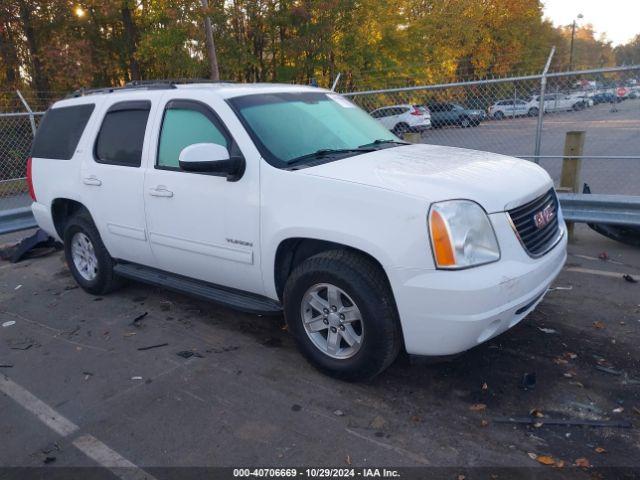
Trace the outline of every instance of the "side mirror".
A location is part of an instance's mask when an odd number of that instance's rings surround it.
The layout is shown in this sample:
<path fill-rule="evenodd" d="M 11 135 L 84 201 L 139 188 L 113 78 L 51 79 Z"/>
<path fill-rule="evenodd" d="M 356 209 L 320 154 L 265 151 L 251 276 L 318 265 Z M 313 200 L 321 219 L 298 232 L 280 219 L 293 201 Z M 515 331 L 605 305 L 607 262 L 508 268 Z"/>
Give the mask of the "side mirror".
<path fill-rule="evenodd" d="M 239 179 L 244 171 L 244 159 L 240 156 L 231 157 L 228 150 L 223 146 L 212 143 L 199 143 L 187 146 L 180 152 L 179 159 L 179 165 L 182 170 L 192 172 L 209 173 L 226 174 L 228 181 L 235 181 Z"/>

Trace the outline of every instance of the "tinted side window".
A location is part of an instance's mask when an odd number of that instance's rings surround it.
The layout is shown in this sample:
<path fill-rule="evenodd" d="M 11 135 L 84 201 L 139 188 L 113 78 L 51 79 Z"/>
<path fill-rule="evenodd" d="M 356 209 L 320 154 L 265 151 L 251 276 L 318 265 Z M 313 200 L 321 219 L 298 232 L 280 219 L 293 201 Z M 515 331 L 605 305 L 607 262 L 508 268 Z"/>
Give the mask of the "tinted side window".
<path fill-rule="evenodd" d="M 111 106 L 105 116 L 95 144 L 95 157 L 97 162 L 111 164 L 136 167 L 140 167 L 145 132 L 151 103 L 147 101 L 133 101 L 117 103 Z"/>
<path fill-rule="evenodd" d="M 50 109 L 44 116 L 35 136 L 31 153 L 33 157 L 67 160 L 72 158 L 78 143 L 94 108 L 95 104 L 85 104 L 74 106 Z"/>
<path fill-rule="evenodd" d="M 181 151 L 188 146 L 199 143 L 214 143 L 229 148 L 229 142 L 224 134 L 215 117 L 203 106 L 195 102 L 183 101 L 176 101 L 170 103 L 165 112 L 162 125 L 158 150 L 157 166 L 167 168 L 179 168 L 179 156 Z"/>

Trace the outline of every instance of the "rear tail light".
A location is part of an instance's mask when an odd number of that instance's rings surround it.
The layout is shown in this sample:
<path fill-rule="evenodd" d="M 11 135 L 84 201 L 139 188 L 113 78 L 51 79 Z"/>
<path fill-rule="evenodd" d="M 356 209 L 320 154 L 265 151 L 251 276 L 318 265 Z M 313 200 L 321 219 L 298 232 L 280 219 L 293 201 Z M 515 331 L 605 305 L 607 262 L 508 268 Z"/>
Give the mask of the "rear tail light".
<path fill-rule="evenodd" d="M 418 109 L 414 107 L 414 109 L 409 113 L 412 115 L 416 116 L 420 116 L 424 115 L 424 112 L 423 112 Z"/>
<path fill-rule="evenodd" d="M 36 197 L 34 188 L 33 184 L 32 173 L 32 159 L 30 156 L 27 160 L 26 177 L 27 184 L 28 186 L 29 194 L 33 201 L 36 201 Z"/>

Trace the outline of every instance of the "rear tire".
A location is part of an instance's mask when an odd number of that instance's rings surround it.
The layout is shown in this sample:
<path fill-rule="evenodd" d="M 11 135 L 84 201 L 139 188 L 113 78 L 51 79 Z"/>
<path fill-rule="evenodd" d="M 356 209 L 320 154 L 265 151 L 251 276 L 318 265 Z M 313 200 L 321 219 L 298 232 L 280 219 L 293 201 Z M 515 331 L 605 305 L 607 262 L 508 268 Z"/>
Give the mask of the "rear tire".
<path fill-rule="evenodd" d="M 467 117 L 465 116 L 460 119 L 460 126 L 463 128 L 469 128 L 472 124 L 471 120 Z"/>
<path fill-rule="evenodd" d="M 498 111 L 494 114 L 494 118 L 497 120 L 501 120 L 505 118 L 505 116 L 503 112 L 502 111 Z"/>
<path fill-rule="evenodd" d="M 533 117 L 534 117 L 538 116 L 539 110 L 539 109 L 535 107 L 531 107 L 528 112 L 528 116 Z"/>
<path fill-rule="evenodd" d="M 93 295 L 102 295 L 114 290 L 123 284 L 123 280 L 115 275 L 113 268 L 115 263 L 107 251 L 93 222 L 88 212 L 82 211 L 74 215 L 67 223 L 64 230 L 64 247 L 65 257 L 69 268 L 74 278 L 81 288 Z"/>
<path fill-rule="evenodd" d="M 409 132 L 411 130 L 410 129 L 409 125 L 403 122 L 396 124 L 393 129 L 392 132 L 397 135 L 402 135 Z"/>
<path fill-rule="evenodd" d="M 286 283 L 283 296 L 285 316 L 288 327 L 301 351 L 308 361 L 322 372 L 336 378 L 349 381 L 369 380 L 383 371 L 396 359 L 401 347 L 401 333 L 395 303 L 384 274 L 374 262 L 359 254 L 344 250 L 333 250 L 310 257 L 294 269 Z"/>

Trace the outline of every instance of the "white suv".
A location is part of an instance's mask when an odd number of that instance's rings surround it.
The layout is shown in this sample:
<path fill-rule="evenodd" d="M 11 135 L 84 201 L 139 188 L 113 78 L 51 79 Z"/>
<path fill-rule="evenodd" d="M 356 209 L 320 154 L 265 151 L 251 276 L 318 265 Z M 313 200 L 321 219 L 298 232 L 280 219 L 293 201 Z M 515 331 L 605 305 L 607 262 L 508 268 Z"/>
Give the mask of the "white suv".
<path fill-rule="evenodd" d="M 389 106 L 377 109 L 370 112 L 371 116 L 376 119 L 385 127 L 397 135 L 401 135 L 408 132 L 421 132 L 431 128 L 431 116 L 429 111 L 425 106 L 405 104 L 407 105 L 397 105 Z"/>
<path fill-rule="evenodd" d="M 41 228 L 63 243 L 68 266 L 79 285 L 90 294 L 103 295 L 118 286 L 122 278 L 134 279 L 223 303 L 245 311 L 285 315 L 288 327 L 306 358 L 323 371 L 347 380 L 372 378 L 388 366 L 403 347 L 409 354 L 441 356 L 467 350 L 513 327 L 537 306 L 566 259 L 565 227 L 549 175 L 533 163 L 496 154 L 424 144 L 405 144 L 345 98 L 326 90 L 291 85 L 161 84 L 87 93 L 57 102 L 45 115 L 34 142 L 27 170 L 34 215 Z"/>

